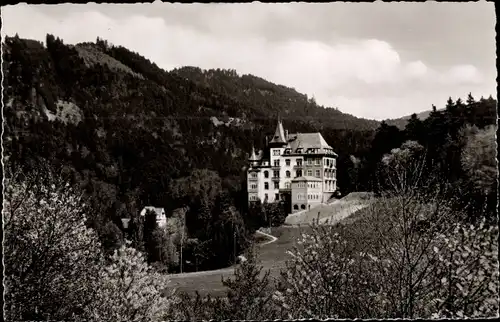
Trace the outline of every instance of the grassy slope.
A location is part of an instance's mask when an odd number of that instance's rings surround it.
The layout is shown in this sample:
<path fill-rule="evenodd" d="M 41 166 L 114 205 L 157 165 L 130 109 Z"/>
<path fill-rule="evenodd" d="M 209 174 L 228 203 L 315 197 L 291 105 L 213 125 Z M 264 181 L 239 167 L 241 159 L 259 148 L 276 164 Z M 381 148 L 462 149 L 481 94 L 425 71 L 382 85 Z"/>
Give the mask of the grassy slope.
<path fill-rule="evenodd" d="M 303 213 L 288 216 L 285 222 L 288 225 L 297 225 L 312 224 L 319 216 L 320 223 L 324 224 L 327 223 L 337 223 L 351 214 L 367 206 L 371 203 L 371 199 L 369 198 L 369 194 L 362 194 L 359 193 L 355 194 L 350 194 L 344 198 L 336 200 L 329 204 L 323 204 Z"/>

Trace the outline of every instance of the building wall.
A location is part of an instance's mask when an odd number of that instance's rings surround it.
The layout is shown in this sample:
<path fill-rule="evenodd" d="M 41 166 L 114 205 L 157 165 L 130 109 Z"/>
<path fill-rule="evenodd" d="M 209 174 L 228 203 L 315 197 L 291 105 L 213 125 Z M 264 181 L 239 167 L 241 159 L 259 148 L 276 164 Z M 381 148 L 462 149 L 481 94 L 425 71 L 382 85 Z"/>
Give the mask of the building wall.
<path fill-rule="evenodd" d="M 307 182 L 308 187 L 307 190 L 307 199 L 308 203 L 311 207 L 311 208 L 322 203 L 323 191 L 323 185 L 322 181 L 314 181 L 310 182 Z"/>
<path fill-rule="evenodd" d="M 293 213 L 306 209 L 307 205 L 307 198 L 306 200 L 307 192 L 307 185 L 305 181 L 300 181 L 302 182 L 293 182 L 292 187 L 292 198 L 291 202 L 292 206 L 292 213 Z"/>
<path fill-rule="evenodd" d="M 294 213 L 306 209 L 311 208 L 317 205 L 322 203 L 323 194 L 321 181 L 300 181 L 298 182 L 293 182 L 292 187 L 292 213 Z"/>
<path fill-rule="evenodd" d="M 284 160 L 282 160 L 281 156 L 284 152 L 284 148 L 278 147 L 270 148 L 271 182 L 270 185 L 269 198 L 269 202 L 279 201 L 279 189 L 283 186 L 284 188 L 284 182 L 283 178 L 284 178 L 283 166 Z M 278 171 L 279 179 L 272 179 L 274 176 L 274 171 Z M 279 167 L 275 167 L 275 161 L 279 161 Z M 275 182 L 279 183 L 275 189 Z"/>
<path fill-rule="evenodd" d="M 262 171 L 249 170 L 248 172 L 247 170 L 247 183 L 248 199 L 251 203 L 251 201 L 256 201 L 261 198 L 261 192 L 262 180 L 261 175 L 262 177 Z"/>
<path fill-rule="evenodd" d="M 289 191 L 292 193 L 292 213 L 295 204 L 306 205 L 325 202 L 331 197 L 336 189 L 336 162 L 335 157 L 331 156 L 320 157 L 313 155 L 302 155 L 300 156 L 284 154 L 285 148 L 274 147 L 269 150 L 270 159 L 269 167 L 260 168 L 257 174 L 257 180 L 251 177 L 252 170 L 247 172 L 247 179 L 249 195 L 249 201 L 253 201 L 257 198 L 263 202 L 267 197 L 267 202 L 274 202 L 279 200 L 280 192 Z M 301 176 L 308 176 L 317 177 L 316 171 L 319 170 L 320 188 L 315 188 L 314 195 L 320 193 L 320 199 L 311 199 L 297 200 L 300 189 L 293 193 L 293 186 L 291 181 L 298 176 L 296 170 L 302 170 Z M 273 179 L 275 170 L 279 172 L 279 179 Z M 302 167 L 297 167 L 297 160 L 302 160 Z M 279 160 L 279 167 L 275 167 L 275 160 Z M 332 178 L 329 174 L 333 169 L 335 172 Z M 286 164 L 286 159 L 290 160 L 290 165 Z M 265 171 L 268 171 L 268 178 L 265 177 Z M 309 159 L 313 160 L 311 164 L 307 163 Z M 327 161 L 332 164 L 332 167 L 327 165 Z M 290 173 L 290 177 L 286 176 L 288 170 Z M 257 186 L 257 188 L 252 188 L 252 184 Z M 269 189 L 265 189 L 267 183 Z M 306 197 L 312 193 L 308 192 Z M 311 170 L 310 174 L 307 170 Z M 277 186 L 274 185 L 277 181 Z"/>

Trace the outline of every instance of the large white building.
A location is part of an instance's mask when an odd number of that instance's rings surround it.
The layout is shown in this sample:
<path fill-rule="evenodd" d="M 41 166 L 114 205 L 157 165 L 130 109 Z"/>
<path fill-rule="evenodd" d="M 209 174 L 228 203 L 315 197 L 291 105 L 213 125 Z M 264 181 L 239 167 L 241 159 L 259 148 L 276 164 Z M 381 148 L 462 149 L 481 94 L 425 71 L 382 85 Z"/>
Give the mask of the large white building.
<path fill-rule="evenodd" d="M 324 202 L 331 198 L 336 189 L 336 159 L 337 155 L 324 139 L 320 133 L 301 133 L 289 134 L 284 129 L 281 121 L 279 121 L 273 137 L 264 150 L 256 154 L 253 147 L 249 160 L 250 164 L 247 172 L 248 184 L 248 194 L 249 202 L 259 201 L 274 202 L 291 198 L 292 213 L 305 209 Z"/>

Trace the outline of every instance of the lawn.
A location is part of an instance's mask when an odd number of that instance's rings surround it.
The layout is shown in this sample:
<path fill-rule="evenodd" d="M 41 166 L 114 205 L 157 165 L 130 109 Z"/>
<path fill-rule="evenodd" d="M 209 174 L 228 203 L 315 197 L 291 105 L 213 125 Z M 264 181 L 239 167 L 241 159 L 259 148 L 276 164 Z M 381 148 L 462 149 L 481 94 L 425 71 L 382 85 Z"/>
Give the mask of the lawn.
<path fill-rule="evenodd" d="M 285 261 L 291 256 L 286 254 L 286 251 L 292 248 L 298 236 L 303 232 L 311 230 L 307 227 L 276 227 L 271 229 L 271 235 L 278 238 L 275 242 L 258 247 L 257 253 L 260 264 L 263 267 L 262 274 L 269 269 L 272 277 L 275 278 L 279 276 L 281 268 L 285 266 Z M 194 294 L 196 290 L 202 295 L 209 294 L 213 296 L 220 296 L 224 294 L 225 289 L 221 282 L 221 277 L 227 278 L 232 277 L 234 273 L 234 267 L 211 271 L 177 274 L 171 275 L 170 287 L 175 287 L 180 291 Z M 266 238 L 261 241 L 269 240 Z"/>
<path fill-rule="evenodd" d="M 310 214 L 304 217 L 301 225 L 274 227 L 271 230 L 270 235 L 277 237 L 277 241 L 258 247 L 257 251 L 258 259 L 260 264 L 263 268 L 262 273 L 270 269 L 272 279 L 279 277 L 281 269 L 285 267 L 286 260 L 290 258 L 286 251 L 292 249 L 298 237 L 303 233 L 312 231 L 307 222 L 314 216 Z M 221 282 L 222 277 L 227 278 L 232 277 L 234 273 L 234 267 L 230 267 L 223 269 L 209 271 L 179 274 L 171 275 L 171 279 L 170 286 L 182 291 L 193 294 L 197 291 L 202 295 L 209 294 L 213 296 L 219 296 L 224 295 L 225 289 Z M 360 211 L 359 205 L 364 205 L 367 201 L 361 197 L 348 195 L 344 198 L 333 203 L 328 208 L 328 213 L 325 210 L 323 218 L 328 218 L 334 215 L 338 222 L 342 223 L 348 219 L 349 215 Z M 257 235 L 261 242 L 265 243 L 268 239 L 261 235 Z M 314 214 L 313 210 L 310 211 Z"/>

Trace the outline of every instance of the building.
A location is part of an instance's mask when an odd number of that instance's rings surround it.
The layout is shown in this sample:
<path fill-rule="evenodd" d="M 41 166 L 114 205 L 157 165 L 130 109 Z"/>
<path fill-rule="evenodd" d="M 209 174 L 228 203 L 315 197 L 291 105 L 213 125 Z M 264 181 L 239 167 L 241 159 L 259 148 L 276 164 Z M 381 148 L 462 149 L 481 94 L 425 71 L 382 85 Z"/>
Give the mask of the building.
<path fill-rule="evenodd" d="M 275 133 L 271 140 L 266 144 L 266 148 L 256 153 L 253 147 L 249 159 L 250 166 L 247 171 L 248 185 L 248 193 L 249 203 L 260 200 L 264 202 L 274 202 L 287 199 L 291 201 L 292 213 L 324 203 L 331 198 L 336 189 L 336 161 L 337 155 L 324 139 L 320 132 L 288 134 L 284 129 L 281 121 L 278 121 Z"/>
<path fill-rule="evenodd" d="M 156 216 L 156 221 L 159 227 L 163 227 L 167 224 L 165 209 L 163 208 L 155 207 L 151 206 L 147 206 L 143 208 L 143 209 L 140 213 L 141 216 L 145 216 L 148 211 L 149 211 L 153 212 Z"/>

